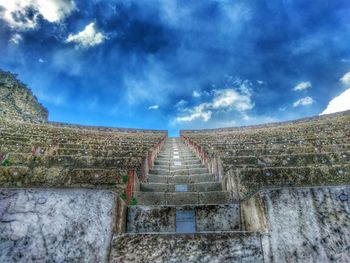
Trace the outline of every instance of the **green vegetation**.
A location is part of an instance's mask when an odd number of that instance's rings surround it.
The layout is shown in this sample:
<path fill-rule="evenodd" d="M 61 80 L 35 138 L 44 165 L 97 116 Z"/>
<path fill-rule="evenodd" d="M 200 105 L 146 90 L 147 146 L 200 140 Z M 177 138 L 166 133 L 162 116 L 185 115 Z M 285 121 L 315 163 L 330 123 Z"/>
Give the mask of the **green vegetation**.
<path fill-rule="evenodd" d="M 6 167 L 10 165 L 10 163 L 8 159 L 6 159 L 2 161 L 1 166 L 5 166 Z"/>
<path fill-rule="evenodd" d="M 127 196 L 125 192 L 121 193 L 123 194 L 120 194 L 120 198 L 123 200 L 126 200 L 127 198 Z"/>
<path fill-rule="evenodd" d="M 128 181 L 128 175 L 124 175 L 123 177 L 122 175 L 122 180 L 124 184 L 125 182 L 125 185 Z"/>
<path fill-rule="evenodd" d="M 137 199 L 134 197 L 132 197 L 129 204 L 132 205 L 137 205 Z"/>

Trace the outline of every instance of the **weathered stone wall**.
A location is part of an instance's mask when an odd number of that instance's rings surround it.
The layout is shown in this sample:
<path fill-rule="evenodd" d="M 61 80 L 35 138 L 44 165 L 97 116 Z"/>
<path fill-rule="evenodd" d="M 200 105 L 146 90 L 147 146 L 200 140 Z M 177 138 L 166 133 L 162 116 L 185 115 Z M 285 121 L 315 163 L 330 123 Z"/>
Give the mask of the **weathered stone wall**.
<path fill-rule="evenodd" d="M 109 191 L 74 189 L 0 189 L 0 262 L 4 263 L 21 262 L 25 263 L 32 262 L 106 262 L 108 257 L 115 214 L 115 193 Z"/>
<path fill-rule="evenodd" d="M 131 263 L 138 262 L 177 262 L 175 263 L 190 262 L 195 263 L 199 262 L 204 263 L 211 263 L 252 262 L 257 263 L 264 262 L 261 248 L 260 235 L 256 233 L 215 233 L 213 234 L 172 235 L 163 234 L 159 235 L 145 234 L 114 236 L 112 244 L 112 248 L 110 258 L 110 262 L 116 263 L 117 262 Z"/>
<path fill-rule="evenodd" d="M 16 75 L 0 70 L 0 118 L 4 118 L 12 120 L 17 120 L 35 122 L 46 122 L 48 118 L 48 110 L 38 103 L 37 99 L 27 87 L 16 78 Z"/>
<path fill-rule="evenodd" d="M 350 186 L 335 186 L 333 187 L 297 188 L 287 188 L 268 190 L 264 190 L 242 203 L 242 219 L 244 227 L 249 231 L 265 231 L 262 241 L 265 262 L 350 262 Z"/>

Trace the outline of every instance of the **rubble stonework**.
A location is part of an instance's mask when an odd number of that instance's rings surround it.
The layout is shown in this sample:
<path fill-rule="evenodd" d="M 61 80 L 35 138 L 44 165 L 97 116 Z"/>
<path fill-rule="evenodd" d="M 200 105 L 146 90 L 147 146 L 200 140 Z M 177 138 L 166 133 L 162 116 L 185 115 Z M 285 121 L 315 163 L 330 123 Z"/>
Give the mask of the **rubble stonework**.
<path fill-rule="evenodd" d="M 35 122 L 46 122 L 48 119 L 48 110 L 38 103 L 37 99 L 27 87 L 17 79 L 16 75 L 9 72 L 5 72 L 0 69 L 0 118 L 6 118 L 12 120 L 17 120 Z"/>

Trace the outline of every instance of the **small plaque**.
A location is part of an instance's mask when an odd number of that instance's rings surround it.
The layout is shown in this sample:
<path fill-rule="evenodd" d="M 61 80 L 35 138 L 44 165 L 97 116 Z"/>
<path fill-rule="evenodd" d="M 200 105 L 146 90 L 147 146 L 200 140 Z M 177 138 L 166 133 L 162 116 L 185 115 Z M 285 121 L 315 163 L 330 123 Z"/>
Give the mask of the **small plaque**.
<path fill-rule="evenodd" d="M 174 155 L 173 158 L 175 159 L 179 159 L 179 156 L 178 155 Z"/>
<path fill-rule="evenodd" d="M 179 152 L 178 151 L 174 151 L 173 154 L 175 155 L 179 155 Z"/>
<path fill-rule="evenodd" d="M 181 164 L 181 162 L 179 161 L 175 161 L 174 164 L 176 166 L 180 166 Z"/>
<path fill-rule="evenodd" d="M 176 211 L 176 233 L 194 233 L 196 232 L 195 219 L 195 211 L 193 210 L 178 210 L 180 211 Z"/>
<path fill-rule="evenodd" d="M 188 192 L 188 185 L 186 184 L 179 184 L 175 185 L 175 192 Z"/>

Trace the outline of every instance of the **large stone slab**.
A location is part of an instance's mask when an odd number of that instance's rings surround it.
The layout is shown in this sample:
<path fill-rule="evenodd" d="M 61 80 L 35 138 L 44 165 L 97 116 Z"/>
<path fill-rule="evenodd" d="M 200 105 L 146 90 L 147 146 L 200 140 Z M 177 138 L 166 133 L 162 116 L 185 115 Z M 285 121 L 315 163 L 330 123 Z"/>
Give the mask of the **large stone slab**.
<path fill-rule="evenodd" d="M 107 191 L 72 189 L 0 189 L 0 263 L 23 262 L 106 262 L 110 243 L 115 202 L 115 193 Z"/>
<path fill-rule="evenodd" d="M 260 235 L 256 233 L 237 232 L 235 233 L 195 234 L 162 235 L 140 234 L 127 234 L 118 236 L 114 236 L 111 249 L 110 258 L 110 263 L 128 263 L 141 262 L 145 263 L 152 262 L 167 262 L 182 263 L 186 262 L 217 263 L 247 262 L 256 263 L 263 262 L 263 258 L 260 240 Z"/>
<path fill-rule="evenodd" d="M 243 224 L 247 230 L 265 230 L 267 233 L 262 240 L 265 257 L 265 262 L 350 262 L 350 186 L 299 188 L 287 188 L 261 191 L 249 200 L 243 202 L 242 209 Z"/>

